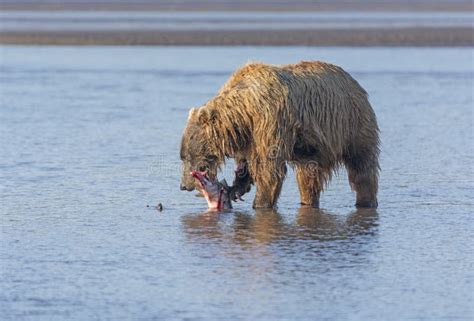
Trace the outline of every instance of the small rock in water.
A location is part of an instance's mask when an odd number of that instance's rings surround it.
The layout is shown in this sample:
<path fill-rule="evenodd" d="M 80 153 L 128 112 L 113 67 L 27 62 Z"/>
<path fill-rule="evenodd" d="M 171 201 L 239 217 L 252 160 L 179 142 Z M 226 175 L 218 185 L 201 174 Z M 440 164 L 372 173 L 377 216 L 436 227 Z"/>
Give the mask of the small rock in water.
<path fill-rule="evenodd" d="M 163 206 L 162 203 L 159 203 L 155 206 L 154 207 L 155 209 L 161 212 L 163 210 Z M 147 208 L 151 207 L 150 205 L 146 205 Z"/>
<path fill-rule="evenodd" d="M 162 203 L 158 203 L 156 207 L 157 210 L 161 212 L 163 210 L 163 206 Z"/>

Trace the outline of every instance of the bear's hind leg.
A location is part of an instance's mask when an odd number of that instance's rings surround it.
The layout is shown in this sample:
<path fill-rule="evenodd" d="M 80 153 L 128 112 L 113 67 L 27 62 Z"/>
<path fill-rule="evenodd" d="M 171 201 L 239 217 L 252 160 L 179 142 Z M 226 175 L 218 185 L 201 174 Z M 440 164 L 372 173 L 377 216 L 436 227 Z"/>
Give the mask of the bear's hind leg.
<path fill-rule="evenodd" d="M 346 168 L 348 172 L 348 176 L 351 187 L 356 193 L 356 207 L 376 208 L 378 205 L 377 199 L 378 185 L 378 179 L 379 171 L 378 156 L 368 153 L 363 157 L 353 157 L 345 161 Z"/>
<path fill-rule="evenodd" d="M 296 171 L 296 176 L 300 194 L 301 205 L 306 206 L 310 206 L 315 208 L 319 208 L 319 204 L 320 194 L 322 190 L 323 190 L 327 180 L 327 177 L 321 169 L 316 166 L 311 166 L 317 164 L 310 163 L 306 164 L 297 164 Z"/>

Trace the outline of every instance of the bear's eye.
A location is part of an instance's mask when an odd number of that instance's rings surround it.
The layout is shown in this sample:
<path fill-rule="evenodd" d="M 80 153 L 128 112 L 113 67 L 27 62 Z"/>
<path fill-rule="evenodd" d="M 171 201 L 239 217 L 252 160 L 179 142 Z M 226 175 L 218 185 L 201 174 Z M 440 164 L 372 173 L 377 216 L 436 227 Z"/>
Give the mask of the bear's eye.
<path fill-rule="evenodd" d="M 217 156 L 211 155 L 206 157 L 207 161 L 211 162 L 215 162 L 217 160 Z"/>

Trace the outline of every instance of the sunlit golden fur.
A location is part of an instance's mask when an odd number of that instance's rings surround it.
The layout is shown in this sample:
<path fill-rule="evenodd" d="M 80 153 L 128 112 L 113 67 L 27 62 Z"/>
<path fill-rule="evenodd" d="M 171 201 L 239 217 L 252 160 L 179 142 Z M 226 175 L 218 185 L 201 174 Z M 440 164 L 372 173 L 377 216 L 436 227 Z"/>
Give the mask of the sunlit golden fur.
<path fill-rule="evenodd" d="M 191 110 L 182 143 L 181 159 L 214 157 L 217 167 L 229 156 L 241 160 L 247 160 L 250 177 L 258 187 L 254 207 L 272 207 L 276 204 L 286 172 L 286 163 L 295 166 L 302 204 L 318 207 L 319 195 L 333 172 L 340 165 L 346 166 L 352 188 L 357 192 L 357 206 L 375 207 L 377 203 L 379 140 L 376 118 L 365 91 L 353 78 L 340 67 L 322 62 L 303 62 L 296 64 L 279 66 L 256 63 L 249 64 L 236 71 L 223 86 L 217 95 L 200 108 Z M 200 151 L 189 152 L 189 145 L 200 146 Z"/>

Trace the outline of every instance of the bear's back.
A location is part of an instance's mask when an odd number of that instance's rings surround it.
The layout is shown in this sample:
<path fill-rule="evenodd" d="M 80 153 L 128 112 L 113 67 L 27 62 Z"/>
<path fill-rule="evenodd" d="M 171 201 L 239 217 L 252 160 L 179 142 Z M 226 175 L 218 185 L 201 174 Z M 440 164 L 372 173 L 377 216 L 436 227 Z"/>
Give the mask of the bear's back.
<path fill-rule="evenodd" d="M 275 86 L 293 84 L 303 80 L 310 81 L 320 87 L 327 87 L 333 89 L 337 88 L 354 90 L 362 95 L 366 95 L 365 90 L 360 86 L 356 80 L 340 67 L 336 65 L 320 61 L 302 61 L 296 64 L 278 65 L 265 64 L 257 62 L 249 63 L 235 71 L 225 84 L 221 88 L 220 92 L 233 88 L 236 89 L 254 84 Z"/>

